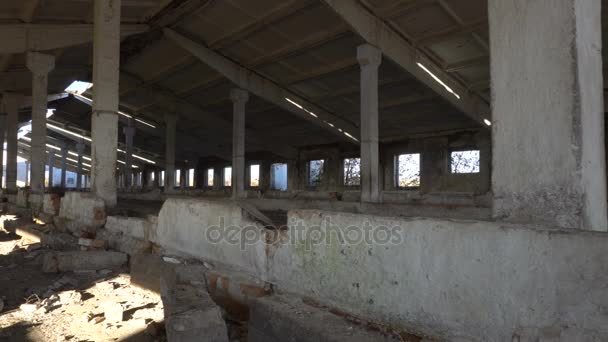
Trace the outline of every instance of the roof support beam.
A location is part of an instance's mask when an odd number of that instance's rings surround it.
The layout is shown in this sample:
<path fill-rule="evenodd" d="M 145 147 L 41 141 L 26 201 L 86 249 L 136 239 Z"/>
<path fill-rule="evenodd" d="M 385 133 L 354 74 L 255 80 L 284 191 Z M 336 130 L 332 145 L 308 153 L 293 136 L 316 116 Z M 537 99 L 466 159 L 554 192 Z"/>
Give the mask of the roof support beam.
<path fill-rule="evenodd" d="M 67 47 L 85 43 L 91 42 L 93 38 L 93 25 L 83 24 L 8 24 L 4 25 L 0 25 L 0 39 L 3 43 L 0 46 L 0 54 L 8 54 L 23 53 L 27 51 L 43 51 Z M 121 36 L 127 36 L 144 32 L 148 29 L 148 25 L 121 25 Z"/>
<path fill-rule="evenodd" d="M 333 114 L 306 100 L 289 90 L 258 74 L 252 70 L 245 68 L 223 56 L 180 34 L 170 29 L 163 29 L 165 36 L 194 55 L 209 66 L 224 76 L 239 87 L 245 89 L 258 96 L 297 116 L 329 131 L 351 142 L 358 142 L 359 130 L 355 125 Z M 330 123 L 335 127 L 330 127 Z M 349 134 L 352 138 L 345 134 Z"/>
<path fill-rule="evenodd" d="M 386 23 L 372 13 L 357 0 L 322 0 L 349 24 L 353 30 L 369 43 L 379 48 L 383 54 L 398 64 L 420 81 L 435 91 L 452 104 L 471 118 L 482 125 L 484 119 L 491 119 L 490 106 L 479 96 L 470 92 L 451 75 L 445 72 L 435 63 L 425 56 L 423 52 L 417 49 Z M 443 82 L 445 86 L 439 83 L 430 73 Z"/>

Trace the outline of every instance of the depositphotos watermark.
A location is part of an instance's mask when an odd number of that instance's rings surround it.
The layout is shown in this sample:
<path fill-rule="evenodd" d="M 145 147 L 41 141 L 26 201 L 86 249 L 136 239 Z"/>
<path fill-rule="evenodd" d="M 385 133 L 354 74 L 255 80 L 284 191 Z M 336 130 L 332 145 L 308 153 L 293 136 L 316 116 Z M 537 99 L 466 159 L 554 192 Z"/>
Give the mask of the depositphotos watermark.
<path fill-rule="evenodd" d="M 226 224 L 225 217 L 219 217 L 218 224 L 205 228 L 206 240 L 214 244 L 222 244 L 237 245 L 244 249 L 250 246 L 262 243 L 269 244 L 290 244 L 309 251 L 316 246 L 327 245 L 336 245 L 346 246 L 363 245 L 375 246 L 398 245 L 404 241 L 403 231 L 400 226 L 373 225 L 368 221 L 362 221 L 361 224 L 344 226 L 332 224 L 330 217 L 324 217 L 319 225 L 306 226 L 302 220 L 291 220 L 286 228 L 278 230 L 268 230 L 255 225 L 238 226 Z"/>

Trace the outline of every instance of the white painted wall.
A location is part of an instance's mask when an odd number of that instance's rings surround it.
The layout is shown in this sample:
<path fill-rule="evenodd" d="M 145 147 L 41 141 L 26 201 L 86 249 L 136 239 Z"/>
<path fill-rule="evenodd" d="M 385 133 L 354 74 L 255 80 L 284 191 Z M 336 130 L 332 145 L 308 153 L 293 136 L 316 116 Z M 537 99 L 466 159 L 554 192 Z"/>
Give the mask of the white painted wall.
<path fill-rule="evenodd" d="M 289 214 L 290 223 L 301 223 L 306 227 L 318 225 L 325 219 L 342 228 L 368 222 L 373 226 L 397 227 L 403 238 L 401 243 L 392 245 L 362 244 L 345 246 L 336 242 L 314 246 L 307 250 L 305 243 L 275 245 L 271 247 L 261 243 L 242 249 L 235 245 L 211 243 L 205 236 L 206 227 L 217 225 L 218 217 L 224 217 L 228 226 L 253 224 L 233 201 L 169 199 L 162 208 L 158 222 L 158 243 L 167 250 L 223 264 L 274 283 L 281 290 L 305 295 L 367 319 L 387 323 L 398 328 L 425 333 L 455 341 L 511 341 L 515 336 L 526 342 L 538 338 L 571 341 L 608 340 L 608 318 L 604 308 L 608 307 L 608 291 L 604 290 L 608 282 L 608 234 L 578 231 L 537 230 L 491 222 L 417 218 L 405 219 L 311 210 L 292 210 Z"/>

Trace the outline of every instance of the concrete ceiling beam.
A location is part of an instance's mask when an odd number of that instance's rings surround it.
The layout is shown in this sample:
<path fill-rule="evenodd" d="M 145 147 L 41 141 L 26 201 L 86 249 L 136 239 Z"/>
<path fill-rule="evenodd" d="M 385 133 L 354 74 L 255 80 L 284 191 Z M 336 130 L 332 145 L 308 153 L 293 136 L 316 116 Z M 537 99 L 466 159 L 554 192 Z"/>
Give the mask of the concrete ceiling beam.
<path fill-rule="evenodd" d="M 312 103 L 291 91 L 262 76 L 254 71 L 243 67 L 210 49 L 170 29 L 163 29 L 165 36 L 194 55 L 206 64 L 224 76 L 239 87 L 245 89 L 258 96 L 299 117 L 327 130 L 336 135 L 350 142 L 357 142 L 345 134 L 349 134 L 355 139 L 359 139 L 359 128 L 354 124 L 339 117 Z M 335 127 L 330 127 L 330 123 Z"/>
<path fill-rule="evenodd" d="M 175 1 L 169 2 L 168 0 L 163 8 L 155 12 L 153 17 L 149 20 L 152 26 L 165 27 L 171 27 L 171 26 L 181 22 L 186 18 L 196 13 L 201 10 L 206 6 L 214 2 L 212 0 L 187 0 L 183 1 Z"/>
<path fill-rule="evenodd" d="M 482 66 L 488 66 L 490 61 L 490 56 L 481 56 L 475 58 L 454 63 L 448 64 L 444 67 L 445 71 L 449 73 L 457 72 L 468 68 Z"/>
<path fill-rule="evenodd" d="M 0 39 L 3 43 L 0 46 L 0 54 L 8 54 L 23 53 L 29 51 L 43 51 L 62 48 L 91 42 L 93 39 L 93 25 L 85 24 L 5 24 L 0 26 Z M 123 37 L 144 32 L 149 29 L 147 25 L 122 25 L 121 30 L 121 34 Z"/>
<path fill-rule="evenodd" d="M 399 65 L 428 87 L 432 89 L 465 114 L 477 122 L 483 125 L 484 119 L 491 120 L 491 113 L 489 105 L 478 95 L 471 92 L 451 75 L 447 73 L 420 50 L 412 45 L 390 26 L 367 9 L 356 0 L 323 0 L 326 4 L 348 23 L 353 30 L 361 36 L 364 40 L 380 49 L 384 55 Z M 443 82 L 446 86 L 439 83 L 433 76 L 423 69 L 421 65 Z"/>

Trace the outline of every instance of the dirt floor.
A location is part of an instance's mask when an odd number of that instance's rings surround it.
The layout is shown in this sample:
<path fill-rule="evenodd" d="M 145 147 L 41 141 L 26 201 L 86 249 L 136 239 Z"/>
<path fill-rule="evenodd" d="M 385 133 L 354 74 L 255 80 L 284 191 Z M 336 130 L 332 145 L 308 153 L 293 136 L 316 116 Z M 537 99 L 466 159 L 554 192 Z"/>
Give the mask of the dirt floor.
<path fill-rule="evenodd" d="M 29 246 L 27 241 L 22 240 L 16 235 L 0 230 L 0 308 L 0 341 L 166 341 L 163 322 L 163 306 L 159 295 L 153 292 L 131 286 L 127 269 L 113 272 L 109 270 L 50 274 L 43 273 L 41 269 L 42 257 L 46 250 L 36 245 Z"/>

